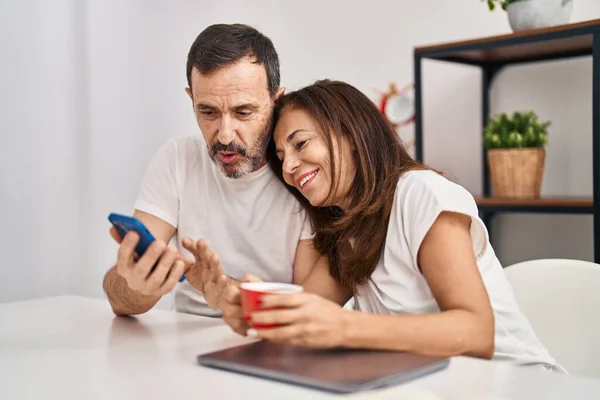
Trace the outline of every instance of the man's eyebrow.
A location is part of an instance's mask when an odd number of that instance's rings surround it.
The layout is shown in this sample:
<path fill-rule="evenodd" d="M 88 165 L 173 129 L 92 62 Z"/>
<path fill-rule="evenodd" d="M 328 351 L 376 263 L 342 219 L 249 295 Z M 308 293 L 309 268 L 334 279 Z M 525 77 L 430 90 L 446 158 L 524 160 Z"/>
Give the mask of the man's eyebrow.
<path fill-rule="evenodd" d="M 258 104 L 254 103 L 245 103 L 243 104 L 234 106 L 233 109 L 235 110 L 239 110 L 246 109 L 254 111 L 258 110 L 260 108 Z"/>
<path fill-rule="evenodd" d="M 213 110 L 215 109 L 215 107 L 207 104 L 202 103 L 199 103 L 195 105 L 198 110 L 206 109 Z"/>
<path fill-rule="evenodd" d="M 256 111 L 260 109 L 260 105 L 253 103 L 245 103 L 243 104 L 237 105 L 233 107 L 233 110 L 237 111 L 242 110 L 247 110 Z M 200 103 L 196 104 L 196 109 L 201 110 L 215 110 L 218 108 L 217 107 L 203 103 Z"/>

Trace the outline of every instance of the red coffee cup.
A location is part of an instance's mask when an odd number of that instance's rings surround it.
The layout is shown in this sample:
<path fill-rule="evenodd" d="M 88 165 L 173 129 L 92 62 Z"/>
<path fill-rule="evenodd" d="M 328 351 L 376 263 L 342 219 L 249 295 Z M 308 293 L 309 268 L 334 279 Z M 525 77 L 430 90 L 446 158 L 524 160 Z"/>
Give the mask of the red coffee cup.
<path fill-rule="evenodd" d="M 268 310 L 264 308 L 260 308 L 260 298 L 266 294 L 286 294 L 303 292 L 303 287 L 299 285 L 283 283 L 269 282 L 244 282 L 240 284 L 241 294 L 241 304 L 244 317 L 251 327 L 260 329 L 276 327 L 276 324 L 252 324 L 250 317 L 250 313 L 257 310 Z"/>

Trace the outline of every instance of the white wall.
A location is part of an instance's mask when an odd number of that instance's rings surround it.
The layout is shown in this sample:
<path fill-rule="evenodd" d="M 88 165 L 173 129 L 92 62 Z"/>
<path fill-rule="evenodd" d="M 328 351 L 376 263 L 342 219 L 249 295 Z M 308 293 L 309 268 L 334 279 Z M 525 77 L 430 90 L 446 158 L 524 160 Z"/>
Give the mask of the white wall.
<path fill-rule="evenodd" d="M 211 23 L 206 9 L 199 15 L 205 19 L 185 20 L 187 14 L 185 5 L 172 6 L 169 2 L 119 1 L 90 1 L 86 10 L 88 55 L 90 120 L 89 135 L 91 193 L 89 221 L 91 228 L 88 235 L 90 252 L 88 275 L 83 288 L 85 294 L 102 295 L 100 283 L 106 269 L 115 262 L 116 246 L 106 233 L 109 227 L 107 216 L 110 212 L 131 213 L 141 178 L 155 151 L 170 137 L 197 133 L 197 129 L 186 92 L 185 63 L 187 50 L 199 32 L 198 27 Z M 163 305 L 168 306 L 169 302 L 164 300 Z"/>
<path fill-rule="evenodd" d="M 0 65 L 0 216 L 0 301 L 4 301 L 60 294 L 71 290 L 77 279 L 77 267 L 84 267 L 81 249 L 81 238 L 89 234 L 88 228 L 78 223 L 86 163 L 81 149 L 86 137 L 84 78 L 82 72 L 82 44 L 80 40 L 76 16 L 80 10 L 75 2 L 67 0 L 50 2 L 29 0 L 21 2 L 0 1 L 0 37 L 2 61 Z"/>
<path fill-rule="evenodd" d="M 116 248 L 108 236 L 106 216 L 111 211 L 130 212 L 142 174 L 157 147 L 170 137 L 197 133 L 189 102 L 184 92 L 186 54 L 193 40 L 206 25 L 217 22 L 243 22 L 253 25 L 273 39 L 282 61 L 282 83 L 291 90 L 325 77 L 346 80 L 373 97 L 392 80 L 402 84 L 412 81 L 412 50 L 414 46 L 510 32 L 505 13 L 490 13 L 482 2 L 470 0 L 443 0 L 350 2 L 344 0 L 289 2 L 258 0 L 199 1 L 88 0 L 84 2 L 63 0 L 49 5 L 42 1 L 7 2 L 0 6 L 2 53 L 10 63 L 0 64 L 1 100 L 0 123 L 3 141 L 1 166 L 2 221 L 7 221 L 0 246 L 5 257 L 0 268 L 0 301 L 65 292 L 101 296 L 101 277 L 114 260 Z M 553 120 L 543 192 L 549 194 L 591 194 L 591 62 L 586 59 L 504 70 L 498 77 L 492 94 L 493 112 L 532 105 L 543 117 Z M 425 161 L 449 173 L 474 193 L 480 193 L 480 74 L 477 69 L 428 61 L 423 64 L 425 113 Z M 591 216 L 504 215 L 498 218 L 494 230 L 497 252 L 504 263 L 548 255 L 592 259 Z M 574 7 L 572 22 L 600 17 L 600 3 L 593 0 L 577 0 Z M 528 96 L 518 96 L 515 89 L 526 83 Z M 563 223 L 558 233 L 549 225 Z M 50 176 L 64 186 L 47 181 Z M 58 56 L 40 58 L 39 54 Z"/>

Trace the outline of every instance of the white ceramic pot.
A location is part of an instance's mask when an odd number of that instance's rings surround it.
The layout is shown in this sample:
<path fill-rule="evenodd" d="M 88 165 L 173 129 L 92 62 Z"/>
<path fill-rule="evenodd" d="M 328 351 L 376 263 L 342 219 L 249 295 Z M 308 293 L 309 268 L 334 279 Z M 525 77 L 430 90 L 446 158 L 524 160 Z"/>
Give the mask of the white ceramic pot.
<path fill-rule="evenodd" d="M 517 31 L 549 27 L 568 23 L 571 15 L 574 0 L 522 0 L 511 4 L 507 7 L 507 11 L 510 25 L 513 31 Z"/>

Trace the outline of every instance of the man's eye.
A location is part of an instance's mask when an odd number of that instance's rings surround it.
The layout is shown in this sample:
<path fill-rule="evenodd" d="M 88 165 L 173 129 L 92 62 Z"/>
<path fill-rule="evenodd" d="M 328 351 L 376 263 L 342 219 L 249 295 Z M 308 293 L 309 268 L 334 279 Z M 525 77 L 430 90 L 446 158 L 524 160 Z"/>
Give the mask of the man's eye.
<path fill-rule="evenodd" d="M 251 112 L 247 111 L 238 111 L 237 114 L 239 118 L 248 118 L 251 114 Z"/>
<path fill-rule="evenodd" d="M 208 118 L 214 117 L 216 114 L 215 112 L 211 111 L 201 111 L 200 114 L 205 117 Z"/>

